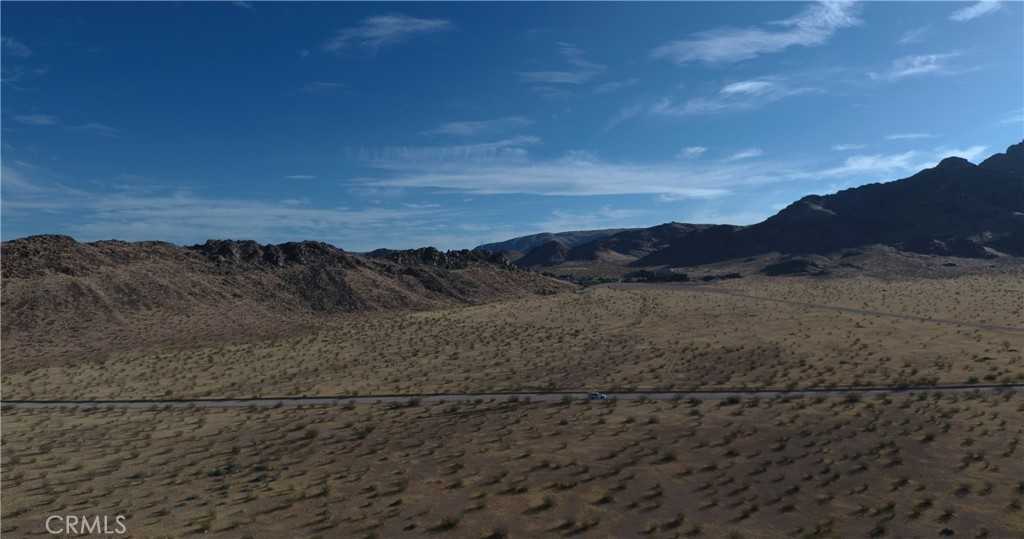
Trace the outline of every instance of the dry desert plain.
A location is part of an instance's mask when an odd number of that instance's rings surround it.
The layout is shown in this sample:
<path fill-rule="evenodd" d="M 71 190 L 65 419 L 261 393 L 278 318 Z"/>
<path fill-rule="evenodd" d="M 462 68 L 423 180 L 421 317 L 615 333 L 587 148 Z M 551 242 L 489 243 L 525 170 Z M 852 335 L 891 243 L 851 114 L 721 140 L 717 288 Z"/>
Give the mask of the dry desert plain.
<path fill-rule="evenodd" d="M 558 536 L 607 537 L 1016 537 L 1024 536 L 1024 461 L 1017 447 L 1024 432 L 1024 393 L 981 392 L 690 401 L 530 402 L 497 398 L 462 403 L 221 409 L 5 409 L 3 415 L 3 535 L 14 537 L 44 534 L 41 515 L 55 512 L 125 514 L 132 537 L 175 537 L 195 534 L 234 537 Z M 173 398 L 591 389 L 789 388 L 860 385 L 1024 382 L 1024 275 L 1010 271 L 939 279 L 817 278 L 748 278 L 709 285 L 611 286 L 442 310 L 354 315 L 325 319 L 301 331 L 245 342 L 185 342 L 66 361 L 56 357 L 36 365 L 4 359 L 4 399 Z"/>

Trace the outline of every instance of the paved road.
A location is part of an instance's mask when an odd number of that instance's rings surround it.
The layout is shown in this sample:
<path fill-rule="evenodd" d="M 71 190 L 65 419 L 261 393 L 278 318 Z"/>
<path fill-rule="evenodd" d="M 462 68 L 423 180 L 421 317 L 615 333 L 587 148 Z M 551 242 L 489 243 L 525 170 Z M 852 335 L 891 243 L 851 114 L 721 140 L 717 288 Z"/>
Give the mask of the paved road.
<path fill-rule="evenodd" d="M 311 397 L 269 397 L 245 399 L 163 399 L 113 400 L 3 400 L 0 404 L 4 408 L 186 408 L 194 407 L 214 408 L 308 406 L 315 405 L 436 403 L 441 402 L 506 401 L 557 402 L 566 399 L 580 400 L 588 398 L 588 391 L 554 391 L 550 392 L 518 392 L 333 396 Z M 605 391 L 609 399 L 622 400 L 718 400 L 746 398 L 802 397 L 815 396 L 832 397 L 911 393 L 1024 392 L 1024 384 L 965 384 L 960 385 L 815 388 L 791 390 L 767 389 L 694 390 L 686 391 Z"/>
<path fill-rule="evenodd" d="M 619 289 L 640 288 L 663 288 L 681 290 L 692 292 L 716 294 L 791 305 L 811 309 L 829 310 L 848 313 L 932 323 L 1003 332 L 1024 333 L 1024 327 L 1019 327 L 982 324 L 954 320 L 933 318 L 838 306 L 802 302 L 798 301 L 752 295 L 713 285 L 673 283 L 610 283 L 602 286 Z"/>

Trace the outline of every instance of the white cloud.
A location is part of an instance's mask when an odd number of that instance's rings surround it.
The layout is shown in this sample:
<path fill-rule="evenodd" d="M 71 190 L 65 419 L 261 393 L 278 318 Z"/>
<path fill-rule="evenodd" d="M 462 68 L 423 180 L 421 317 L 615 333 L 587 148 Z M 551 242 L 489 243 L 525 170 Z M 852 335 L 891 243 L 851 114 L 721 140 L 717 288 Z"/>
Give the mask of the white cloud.
<path fill-rule="evenodd" d="M 67 128 L 71 130 L 91 133 L 107 137 L 117 137 L 119 130 L 113 127 L 97 122 L 92 122 L 80 125 L 68 126 Z"/>
<path fill-rule="evenodd" d="M 606 82 L 595 87 L 593 92 L 596 94 L 604 94 L 616 92 L 622 89 L 639 84 L 639 78 L 631 78 L 623 80 Z"/>
<path fill-rule="evenodd" d="M 4 36 L 5 37 L 0 38 L 0 43 L 2 43 L 2 51 L 11 55 L 22 58 L 26 58 L 32 55 L 32 50 L 23 43 L 13 38 Z"/>
<path fill-rule="evenodd" d="M 702 146 L 691 146 L 682 148 L 678 154 L 677 153 L 677 158 L 695 158 L 700 156 L 704 154 L 707 150 L 707 148 Z"/>
<path fill-rule="evenodd" d="M 621 228 L 633 226 L 640 226 L 636 219 L 647 214 L 649 210 L 624 208 L 615 208 L 607 205 L 590 212 L 575 212 L 560 210 L 553 211 L 549 218 L 537 224 L 537 229 L 541 231 L 554 231 L 581 230 L 601 228 Z"/>
<path fill-rule="evenodd" d="M 950 14 L 949 20 L 960 22 L 966 22 L 987 14 L 997 11 L 1001 6 L 1000 2 L 993 0 L 983 0 L 959 9 Z"/>
<path fill-rule="evenodd" d="M 539 160 L 525 156 L 515 159 L 463 159 L 423 160 L 418 155 L 406 156 L 397 153 L 390 159 L 379 159 L 368 163 L 377 170 L 375 174 L 353 180 L 364 186 L 388 188 L 438 188 L 477 194 L 529 194 L 549 196 L 579 196 L 636 194 L 667 195 L 689 198 L 711 198 L 726 195 L 739 186 L 791 180 L 802 176 L 788 164 L 760 160 L 707 163 L 700 160 L 679 160 L 653 164 L 619 163 L 608 162 L 586 152 L 571 152 L 559 158 Z M 444 156 L 458 154 L 457 150 L 433 149 Z M 757 151 L 747 151 L 746 158 L 759 155 Z"/>
<path fill-rule="evenodd" d="M 909 77 L 931 74 L 947 74 L 952 72 L 949 66 L 949 61 L 960 54 L 954 53 L 916 55 L 905 56 L 894 60 L 890 68 L 883 73 L 869 72 L 869 77 L 875 80 L 881 80 L 894 81 Z"/>
<path fill-rule="evenodd" d="M 294 180 L 303 180 L 314 179 L 318 176 L 313 175 L 301 174 L 296 174 L 290 175 L 285 176 L 285 179 Z"/>
<path fill-rule="evenodd" d="M 936 158 L 936 162 L 946 157 L 961 157 L 972 162 L 977 162 L 979 158 L 983 157 L 988 147 L 981 145 L 975 145 L 964 148 L 939 148 L 935 150 Z"/>
<path fill-rule="evenodd" d="M 472 121 L 458 121 L 445 123 L 434 129 L 424 132 L 424 134 L 458 136 L 470 136 L 491 133 L 495 133 L 512 129 L 525 127 L 530 125 L 534 122 L 526 118 L 515 116 L 517 117 L 505 117 L 492 120 Z"/>
<path fill-rule="evenodd" d="M 751 80 L 747 81 L 743 81 L 727 85 L 720 90 L 720 93 L 729 95 L 736 94 L 761 95 L 772 91 L 776 86 L 774 83 L 762 80 Z"/>
<path fill-rule="evenodd" d="M 586 83 L 605 70 L 606 66 L 588 61 L 582 49 L 570 43 L 558 43 L 559 53 L 566 61 L 570 65 L 570 69 L 558 71 L 532 71 L 519 73 L 520 79 L 528 83 L 555 84 L 566 84 L 577 85 Z"/>
<path fill-rule="evenodd" d="M 375 149 L 362 149 L 355 151 L 352 157 L 371 166 L 386 168 L 391 164 L 400 163 L 405 165 L 416 164 L 422 166 L 431 166 L 452 162 L 513 162 L 522 160 L 528 155 L 527 147 L 539 144 L 541 139 L 534 136 L 517 136 L 497 141 L 471 144 L 427 146 L 400 146 Z"/>
<path fill-rule="evenodd" d="M 301 91 L 308 94 L 317 94 L 322 95 L 335 93 L 348 87 L 345 83 L 325 81 L 312 81 L 302 86 Z"/>
<path fill-rule="evenodd" d="M 922 26 L 924 27 L 919 27 L 908 30 L 902 34 L 898 41 L 899 45 L 908 45 L 922 42 L 925 35 L 929 30 L 929 26 Z"/>
<path fill-rule="evenodd" d="M 57 125 L 60 122 L 56 116 L 44 114 L 30 114 L 26 115 L 18 115 L 14 116 L 15 120 L 26 125 L 43 126 Z"/>
<path fill-rule="evenodd" d="M 700 61 L 708 63 L 735 62 L 754 58 L 764 54 L 779 52 L 793 46 L 814 46 L 824 44 L 837 30 L 859 24 L 855 13 L 857 9 L 853 2 L 821 2 L 808 7 L 792 18 L 773 23 L 770 28 L 722 28 L 695 34 L 691 38 L 667 43 L 652 50 L 652 57 L 667 59 L 678 64 Z"/>
<path fill-rule="evenodd" d="M 887 140 L 910 140 L 927 139 L 934 138 L 937 136 L 931 133 L 915 132 L 910 132 L 908 133 L 899 133 L 886 135 L 885 138 Z"/>
<path fill-rule="evenodd" d="M 374 50 L 406 41 L 416 36 L 450 30 L 455 27 L 450 21 L 442 19 L 422 19 L 399 14 L 393 14 L 369 17 L 363 20 L 360 25 L 340 30 L 330 39 L 323 44 L 323 49 L 330 52 L 337 52 L 352 47 L 361 47 Z"/>
<path fill-rule="evenodd" d="M 857 155 L 847 158 L 842 165 L 821 171 L 819 175 L 826 177 L 839 177 L 848 176 L 875 177 L 883 175 L 894 176 L 915 173 L 923 169 L 933 167 L 944 158 L 952 156 L 962 157 L 973 162 L 983 155 L 986 150 L 985 146 L 976 145 L 961 149 L 937 148 L 928 152 L 916 150 L 892 154 L 881 154 Z"/>
<path fill-rule="evenodd" d="M 604 128 L 604 131 L 608 131 L 622 123 L 630 120 L 642 114 L 645 110 L 645 106 L 640 104 L 634 104 L 622 108 L 607 122 Z"/>
<path fill-rule="evenodd" d="M 819 91 L 813 88 L 805 87 L 791 88 L 779 80 L 758 79 L 737 82 L 726 85 L 715 96 L 691 98 L 680 103 L 666 97 L 656 102 L 649 110 L 651 114 L 670 116 L 682 116 L 708 114 L 753 109 L 790 97 Z"/>
<path fill-rule="evenodd" d="M 1006 117 L 1002 119 L 999 123 L 1004 125 L 1009 124 L 1024 123 L 1024 108 L 1014 111 L 1010 112 Z"/>
<path fill-rule="evenodd" d="M 758 148 L 751 148 L 742 150 L 734 154 L 727 158 L 727 160 L 732 161 L 740 160 L 749 159 L 762 156 L 764 153 L 762 149 Z"/>
<path fill-rule="evenodd" d="M 861 144 L 837 144 L 831 147 L 835 151 L 844 151 L 857 150 L 865 148 L 865 145 Z"/>
<path fill-rule="evenodd" d="M 119 132 L 116 128 L 97 122 L 90 122 L 85 124 L 75 125 L 62 125 L 66 129 L 72 131 L 84 132 L 112 138 L 117 136 Z M 13 118 L 20 123 L 35 126 L 57 126 L 62 124 L 59 118 L 53 115 L 43 114 L 30 114 L 26 115 L 17 115 Z"/>
<path fill-rule="evenodd" d="M 358 209 L 335 207 L 313 207 L 306 198 L 285 198 L 278 202 L 237 198 L 212 198 L 184 190 L 151 192 L 89 191 L 68 188 L 59 184 L 30 180 L 17 170 L 5 164 L 2 171 L 5 193 L 2 202 L 6 228 L 22 216 L 37 216 L 41 211 L 50 214 L 66 214 L 69 223 L 64 230 L 83 241 L 115 238 L 129 241 L 157 239 L 179 243 L 201 242 L 208 238 L 254 239 L 273 242 L 313 239 L 331 242 L 343 248 L 358 250 L 384 246 L 399 247 L 415 247 L 433 243 L 427 232 L 445 224 L 453 218 L 450 212 L 426 205 L 419 207 L 399 205 Z M 446 247 L 464 247 L 473 243 L 453 236 Z"/>
<path fill-rule="evenodd" d="M 872 173 L 887 173 L 895 171 L 904 171 L 910 168 L 914 160 L 919 154 L 915 151 L 910 151 L 898 154 L 887 154 L 857 155 L 847 158 L 842 165 L 821 171 L 823 176 L 842 176 Z"/>

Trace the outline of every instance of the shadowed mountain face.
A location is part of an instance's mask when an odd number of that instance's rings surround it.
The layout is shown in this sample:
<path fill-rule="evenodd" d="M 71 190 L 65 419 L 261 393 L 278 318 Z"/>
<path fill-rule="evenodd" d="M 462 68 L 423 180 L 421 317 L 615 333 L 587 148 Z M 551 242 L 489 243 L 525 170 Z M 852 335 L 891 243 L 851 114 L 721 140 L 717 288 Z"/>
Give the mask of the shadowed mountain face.
<path fill-rule="evenodd" d="M 635 266 L 676 266 L 697 265 L 773 252 L 796 254 L 823 254 L 846 248 L 874 244 L 883 244 L 918 253 L 983 258 L 1004 254 L 1024 256 L 1024 143 L 1019 143 L 975 166 L 962 158 L 951 157 L 908 178 L 891 182 L 871 184 L 823 196 L 813 195 L 802 198 L 761 223 L 748 226 L 667 224 L 645 229 L 634 229 L 582 244 L 561 255 L 566 260 L 612 260 L 611 252 Z M 541 253 L 529 253 L 519 263 L 524 266 L 558 264 L 549 260 L 545 263 Z"/>
<path fill-rule="evenodd" d="M 598 240 L 630 229 L 604 229 L 600 230 L 574 231 L 552 233 L 543 233 L 519 237 L 504 241 L 479 245 L 474 249 L 496 252 L 513 252 L 526 253 L 542 245 L 552 241 L 556 242 L 569 249 L 585 243 Z"/>

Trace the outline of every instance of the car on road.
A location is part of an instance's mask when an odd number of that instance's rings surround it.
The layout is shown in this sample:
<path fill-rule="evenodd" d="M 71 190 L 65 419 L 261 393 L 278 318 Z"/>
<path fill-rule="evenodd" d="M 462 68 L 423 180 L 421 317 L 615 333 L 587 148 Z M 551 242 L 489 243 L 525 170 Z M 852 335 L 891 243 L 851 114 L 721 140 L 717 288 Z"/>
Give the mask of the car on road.
<path fill-rule="evenodd" d="M 606 394 L 598 392 L 591 392 L 588 396 L 588 400 L 608 400 L 608 396 Z"/>

